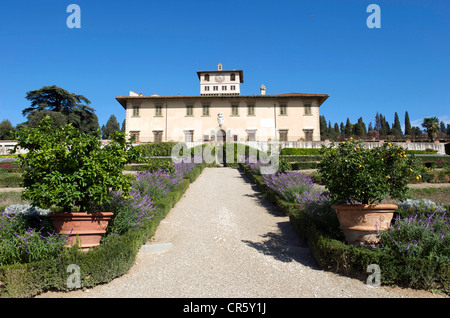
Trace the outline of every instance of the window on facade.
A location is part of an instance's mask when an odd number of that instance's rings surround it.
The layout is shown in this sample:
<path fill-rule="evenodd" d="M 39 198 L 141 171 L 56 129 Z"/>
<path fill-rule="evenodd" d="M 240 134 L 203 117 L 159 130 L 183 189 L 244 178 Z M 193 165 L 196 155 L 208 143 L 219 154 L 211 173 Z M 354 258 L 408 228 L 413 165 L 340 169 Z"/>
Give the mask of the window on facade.
<path fill-rule="evenodd" d="M 239 115 L 238 106 L 239 105 L 232 105 L 232 114 L 233 116 L 237 116 Z"/>
<path fill-rule="evenodd" d="M 255 110 L 254 105 L 248 105 L 248 115 L 250 116 L 254 116 L 255 114 Z"/>
<path fill-rule="evenodd" d="M 193 140 L 193 130 L 188 130 L 190 131 L 185 131 L 185 142 L 192 142 Z"/>
<path fill-rule="evenodd" d="M 305 141 L 313 141 L 313 130 L 311 129 L 307 129 L 309 130 L 304 130 L 305 137 Z"/>
<path fill-rule="evenodd" d="M 233 135 L 233 141 L 236 142 L 238 141 L 238 135 Z"/>
<path fill-rule="evenodd" d="M 129 134 L 130 134 L 130 138 L 133 142 L 137 143 L 139 142 L 139 138 L 140 132 L 138 131 L 130 131 Z"/>
<path fill-rule="evenodd" d="M 233 72 L 230 76 L 230 81 L 235 81 L 235 75 Z"/>
<path fill-rule="evenodd" d="M 248 137 L 248 141 L 255 141 L 256 139 L 256 130 L 249 130 L 247 131 Z"/>
<path fill-rule="evenodd" d="M 281 104 L 280 107 L 280 115 L 287 115 L 287 106 L 285 104 Z"/>
<path fill-rule="evenodd" d="M 305 115 L 311 115 L 311 104 L 305 104 Z"/>
<path fill-rule="evenodd" d="M 213 90 L 216 91 L 218 91 L 218 86 L 213 86 Z"/>
<path fill-rule="evenodd" d="M 155 116 L 162 116 L 162 105 L 156 105 L 155 108 Z"/>
<path fill-rule="evenodd" d="M 203 105 L 203 116 L 208 116 L 210 115 L 209 110 L 209 105 Z"/>
<path fill-rule="evenodd" d="M 205 86 L 204 89 L 205 91 L 209 91 L 210 89 L 210 87 L 209 86 Z"/>
<path fill-rule="evenodd" d="M 226 91 L 227 90 L 227 86 L 222 86 L 222 91 Z"/>
<path fill-rule="evenodd" d="M 209 75 L 210 74 L 205 74 L 204 79 L 205 81 L 209 81 L 210 80 Z"/>
<path fill-rule="evenodd" d="M 209 135 L 203 135 L 203 141 L 209 141 Z"/>
<path fill-rule="evenodd" d="M 236 86 L 235 85 L 231 85 L 230 88 L 230 90 L 234 91 L 235 89 L 236 91 Z"/>
<path fill-rule="evenodd" d="M 163 131 L 153 131 L 154 137 L 154 142 L 162 142 L 162 139 Z"/>
<path fill-rule="evenodd" d="M 288 141 L 288 131 L 286 130 L 279 130 L 279 140 L 282 141 Z"/>
<path fill-rule="evenodd" d="M 140 107 L 138 106 L 133 106 L 133 110 L 132 117 L 139 117 L 139 113 Z"/>
<path fill-rule="evenodd" d="M 187 105 L 186 108 L 186 116 L 193 116 L 193 106 L 191 105 Z"/>

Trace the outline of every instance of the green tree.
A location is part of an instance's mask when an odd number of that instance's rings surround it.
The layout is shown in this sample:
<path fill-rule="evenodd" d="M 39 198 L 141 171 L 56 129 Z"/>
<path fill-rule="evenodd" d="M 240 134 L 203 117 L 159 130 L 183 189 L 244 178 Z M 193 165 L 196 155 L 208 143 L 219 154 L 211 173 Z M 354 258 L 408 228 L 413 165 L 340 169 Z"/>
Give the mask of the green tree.
<path fill-rule="evenodd" d="M 402 135 L 402 131 L 400 122 L 399 117 L 397 112 L 395 112 L 394 119 L 394 123 L 392 127 L 393 134 L 396 135 Z"/>
<path fill-rule="evenodd" d="M 38 112 L 46 110 L 63 114 L 67 119 L 67 123 L 71 123 L 76 128 L 83 132 L 95 135 L 98 128 L 98 119 L 93 108 L 87 105 L 91 103 L 85 96 L 69 92 L 66 90 L 55 85 L 51 86 L 45 86 L 37 90 L 30 91 L 26 93 L 26 99 L 30 101 L 31 105 L 23 110 L 22 113 L 25 116 L 37 111 Z"/>
<path fill-rule="evenodd" d="M 422 127 L 424 127 L 432 143 L 435 139 L 436 135 L 439 131 L 439 121 L 437 117 L 433 117 L 429 118 L 424 118 L 422 125 Z"/>
<path fill-rule="evenodd" d="M 323 140 L 327 139 L 328 135 L 327 130 L 327 125 L 325 117 L 322 115 L 321 114 L 319 118 L 320 128 L 321 140 Z"/>
<path fill-rule="evenodd" d="M 10 140 L 12 139 L 12 135 L 11 132 L 14 131 L 14 128 L 11 123 L 8 119 L 6 119 L 1 122 L 0 123 L 0 140 Z"/>
<path fill-rule="evenodd" d="M 106 124 L 106 126 L 102 126 L 102 139 L 110 139 L 114 132 L 116 131 L 120 131 L 120 125 L 116 118 L 114 114 L 112 115 L 111 115 Z"/>
<path fill-rule="evenodd" d="M 390 126 L 388 122 L 384 116 L 380 114 L 380 124 L 381 128 L 380 131 L 380 135 L 388 135 L 390 130 Z"/>
<path fill-rule="evenodd" d="M 340 131 L 338 123 L 336 123 L 334 124 L 334 128 L 335 134 L 336 136 L 340 134 Z"/>
<path fill-rule="evenodd" d="M 63 114 L 60 112 L 53 111 L 49 110 L 43 110 L 39 111 L 35 110 L 29 113 L 27 117 L 28 121 L 24 123 L 24 126 L 28 128 L 37 128 L 39 124 L 45 116 L 49 116 L 52 120 L 52 129 L 56 129 L 67 124 L 67 117 Z"/>
<path fill-rule="evenodd" d="M 442 121 L 440 123 L 440 131 L 438 132 L 442 133 L 445 133 L 446 131 L 445 123 Z"/>
<path fill-rule="evenodd" d="M 350 122 L 349 118 L 348 117 L 346 122 L 345 129 L 345 134 L 346 136 L 350 136 L 351 135 L 353 130 L 353 126 Z"/>
<path fill-rule="evenodd" d="M 405 135 L 411 135 L 413 134 L 410 121 L 408 112 L 406 110 L 405 115 L 405 123 L 404 121 L 405 127 Z"/>

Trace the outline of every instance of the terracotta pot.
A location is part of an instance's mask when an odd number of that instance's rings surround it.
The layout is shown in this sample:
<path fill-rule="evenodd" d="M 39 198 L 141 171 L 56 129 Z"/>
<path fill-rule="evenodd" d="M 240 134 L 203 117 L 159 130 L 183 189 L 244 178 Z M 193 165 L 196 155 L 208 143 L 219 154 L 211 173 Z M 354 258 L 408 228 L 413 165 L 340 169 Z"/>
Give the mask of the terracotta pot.
<path fill-rule="evenodd" d="M 344 233 L 346 242 L 351 245 L 363 245 L 369 243 L 375 243 L 380 242 L 376 231 L 389 229 L 394 213 L 398 206 L 393 204 L 378 204 L 376 205 L 336 205 L 332 207 L 336 210 L 338 219 L 340 223 L 340 228 Z"/>
<path fill-rule="evenodd" d="M 99 245 L 101 239 L 105 233 L 109 222 L 113 216 L 113 212 L 96 212 L 92 213 L 80 212 L 66 212 L 62 213 L 49 213 L 54 229 L 57 234 L 70 234 L 69 238 L 65 245 L 67 247 L 73 246 L 78 240 L 79 246 L 82 250 L 87 250 L 92 247 Z"/>

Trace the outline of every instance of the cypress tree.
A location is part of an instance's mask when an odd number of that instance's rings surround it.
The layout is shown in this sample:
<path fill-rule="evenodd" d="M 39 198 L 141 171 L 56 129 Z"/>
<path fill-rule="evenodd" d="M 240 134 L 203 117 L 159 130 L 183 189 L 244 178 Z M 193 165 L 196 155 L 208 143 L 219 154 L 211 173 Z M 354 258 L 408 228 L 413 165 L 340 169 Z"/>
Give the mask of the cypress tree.
<path fill-rule="evenodd" d="M 395 112 L 394 119 L 394 123 L 392 127 L 393 133 L 396 135 L 402 135 L 401 125 L 399 119 L 397 112 Z"/>
<path fill-rule="evenodd" d="M 413 134 L 410 121 L 408 111 L 406 111 L 405 114 L 405 135 L 411 135 Z"/>

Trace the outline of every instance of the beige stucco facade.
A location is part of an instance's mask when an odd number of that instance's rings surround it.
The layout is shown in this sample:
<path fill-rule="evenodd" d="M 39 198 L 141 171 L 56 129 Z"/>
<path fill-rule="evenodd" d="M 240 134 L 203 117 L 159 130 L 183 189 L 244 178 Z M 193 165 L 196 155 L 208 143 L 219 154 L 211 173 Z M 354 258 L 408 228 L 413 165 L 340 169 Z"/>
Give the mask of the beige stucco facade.
<path fill-rule="evenodd" d="M 156 95 L 146 96 L 132 92 L 127 96 L 119 96 L 115 98 L 126 111 L 126 134 L 135 135 L 138 142 L 174 141 L 196 142 L 225 140 L 241 142 L 246 141 L 320 141 L 319 108 L 329 95 L 324 94 L 313 94 L 293 93 L 274 95 L 265 95 L 265 86 L 261 86 L 261 95 L 240 95 L 240 85 L 243 81 L 242 70 L 224 71 L 220 63 L 217 71 L 201 71 L 197 72 L 200 82 L 200 96 L 164 96 Z M 209 91 L 204 89 L 209 85 Z M 220 113 L 222 120 L 218 120 Z"/>
<path fill-rule="evenodd" d="M 199 96 L 122 96 L 116 98 L 126 110 L 126 134 L 134 134 L 139 142 L 149 142 L 162 141 L 194 141 L 217 140 L 217 134 L 221 129 L 225 132 L 227 141 L 248 141 L 253 139 L 257 141 L 278 140 L 288 139 L 287 141 L 309 140 L 320 141 L 319 114 L 319 108 L 328 95 L 300 94 L 284 94 L 282 95 Z M 223 122 L 221 126 L 218 121 L 219 112 L 223 114 Z"/>

